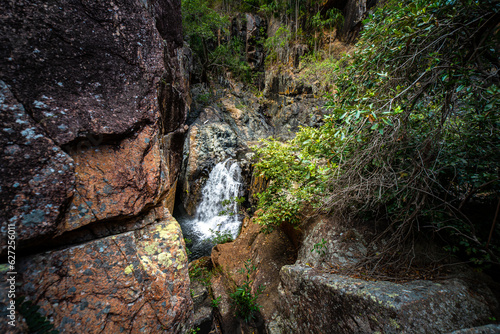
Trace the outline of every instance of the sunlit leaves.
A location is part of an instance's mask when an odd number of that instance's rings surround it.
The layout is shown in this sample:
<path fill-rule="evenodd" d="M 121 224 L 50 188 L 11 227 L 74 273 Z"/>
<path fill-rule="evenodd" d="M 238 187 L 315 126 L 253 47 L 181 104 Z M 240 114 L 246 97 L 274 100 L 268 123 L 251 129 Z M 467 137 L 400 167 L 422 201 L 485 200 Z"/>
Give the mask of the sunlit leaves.
<path fill-rule="evenodd" d="M 331 191 L 343 192 L 336 184 L 348 185 L 354 189 L 367 189 L 365 196 L 359 190 L 343 202 L 350 211 L 363 198 L 365 214 L 374 217 L 373 212 L 383 212 L 379 219 L 410 228 L 423 221 L 442 229 L 449 229 L 458 240 L 452 248 L 465 249 L 479 262 L 494 254 L 473 250 L 484 246 L 485 237 L 474 235 L 483 231 L 468 229 L 467 217 L 457 213 L 457 206 L 469 196 L 481 192 L 476 200 L 491 203 L 500 189 L 500 97 L 497 48 L 500 43 L 493 18 L 500 9 L 498 1 L 427 1 L 422 0 L 406 1 L 389 0 L 385 6 L 375 10 L 364 22 L 365 26 L 354 54 L 337 61 L 333 73 L 336 93 L 326 106 L 331 112 L 319 129 L 302 128 L 294 140 L 285 144 L 267 143 L 260 151 L 263 163 L 256 168 L 271 180 L 269 193 L 263 194 L 261 222 L 265 227 L 268 221 L 275 227 L 281 222 L 298 218 L 287 213 L 299 214 L 308 205 L 319 205 L 323 196 L 336 197 Z M 467 237 L 473 242 L 465 245 Z"/>

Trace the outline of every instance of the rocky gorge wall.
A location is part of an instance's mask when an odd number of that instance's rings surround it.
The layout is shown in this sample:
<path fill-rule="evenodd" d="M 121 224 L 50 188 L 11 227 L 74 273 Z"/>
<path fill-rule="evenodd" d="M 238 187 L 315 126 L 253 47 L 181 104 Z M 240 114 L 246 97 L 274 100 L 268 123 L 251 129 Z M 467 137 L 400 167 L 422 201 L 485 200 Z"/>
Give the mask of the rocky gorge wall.
<path fill-rule="evenodd" d="M 367 241 L 374 236 L 365 228 L 326 215 L 306 218 L 298 229 L 285 225 L 270 234 L 260 233 L 260 226 L 253 223 L 247 215 L 242 224 L 241 233 L 235 241 L 214 246 L 210 256 L 190 263 L 193 275 L 201 270 L 212 271 L 208 278 L 192 280 L 196 324 L 206 334 L 216 325 L 225 333 L 497 333 L 500 327 L 492 323 L 498 318 L 499 306 L 495 291 L 497 285 L 465 266 L 432 280 L 422 275 L 403 281 L 375 280 L 366 273 L 365 279 L 356 278 L 345 269 L 367 257 Z M 258 143 L 259 139 L 272 136 L 282 140 L 293 138 L 300 126 L 319 126 L 323 115 L 328 112 L 319 96 L 327 88 L 319 81 L 303 80 L 300 71 L 301 50 L 292 51 L 287 61 L 265 73 L 265 88 L 257 94 L 244 85 L 229 78 L 219 78 L 217 83 L 196 84 L 191 87 L 193 102 L 189 119 L 190 128 L 184 146 L 183 161 L 178 193 L 179 202 L 188 214 L 194 215 L 204 183 L 216 163 L 230 158 L 238 161 L 246 172 L 247 198 L 251 205 L 257 202 L 251 195 L 266 189 L 266 181 L 252 174 L 253 154 L 250 147 Z M 248 322 L 236 317 L 231 293 L 246 283 L 250 284 L 252 294 L 264 288 L 257 300 L 260 308 Z M 343 39 L 353 39 L 366 11 L 375 1 L 327 1 L 329 5 L 343 9 L 348 27 Z M 415 256 L 425 258 L 441 255 L 441 249 L 428 248 Z M 256 268 L 247 279 L 242 271 L 245 262 Z M 238 30 L 243 40 L 248 40 L 248 28 Z M 279 26 L 272 19 L 268 26 Z M 260 22 L 254 18 L 246 22 Z"/>
<path fill-rule="evenodd" d="M 61 0 L 49 2 L 35 1 L 7 1 L 2 6 L 0 33 L 0 176 L 0 214 L 2 237 L 0 244 L 3 259 L 14 262 L 13 267 L 2 265 L 2 273 L 16 271 L 16 297 L 25 296 L 40 308 L 40 314 L 47 317 L 59 331 L 73 333 L 119 332 L 180 332 L 192 310 L 185 246 L 179 225 L 171 215 L 182 153 L 188 104 L 188 86 L 181 26 L 180 0 L 110 0 L 91 2 Z M 22 332 L 27 329 L 17 313 L 17 327 L 7 325 L 7 305 L 13 300 L 2 293 L 1 332 Z M 8 248 L 8 232 L 15 235 L 15 259 L 12 247 Z"/>

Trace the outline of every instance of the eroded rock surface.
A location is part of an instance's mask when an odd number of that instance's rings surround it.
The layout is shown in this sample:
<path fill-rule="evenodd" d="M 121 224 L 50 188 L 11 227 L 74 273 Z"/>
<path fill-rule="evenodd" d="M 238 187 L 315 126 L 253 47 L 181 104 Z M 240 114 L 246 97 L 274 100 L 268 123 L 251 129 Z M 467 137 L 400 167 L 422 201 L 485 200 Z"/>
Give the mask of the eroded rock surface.
<path fill-rule="evenodd" d="M 7 235 L 7 224 L 14 224 L 18 243 L 31 239 L 35 239 L 55 233 L 57 226 L 73 193 L 75 180 L 73 159 L 52 141 L 45 133 L 42 127 L 31 118 L 25 108 L 14 96 L 6 83 L 0 80 L 0 156 L 0 173 L 1 177 L 0 192 L 0 215 L 1 231 L 3 236 Z M 4 254 L 7 239 L 2 237 L 0 244 Z"/>
<path fill-rule="evenodd" d="M 280 288 L 280 314 L 283 326 L 276 332 L 289 333 L 316 333 L 320 331 L 326 333 L 372 333 L 376 332 L 391 333 L 443 333 L 487 322 L 492 315 L 483 291 L 480 292 L 457 279 L 443 281 L 438 283 L 427 281 L 415 281 L 403 284 L 397 284 L 384 281 L 372 282 L 317 271 L 306 266 L 294 265 L 282 267 L 280 274 L 282 284 Z"/>
<path fill-rule="evenodd" d="M 55 328 L 62 332 L 73 333 L 156 333 L 161 332 L 178 333 L 189 316 L 191 304 L 185 247 L 180 227 L 166 209 L 163 216 L 158 217 L 154 223 L 138 231 L 133 231 L 92 241 L 81 245 L 28 257 L 21 261 L 19 269 L 22 273 L 23 284 L 19 291 L 41 307 L 40 313 L 53 321 Z"/>
<path fill-rule="evenodd" d="M 126 332 L 137 333 L 179 333 L 192 311 L 185 247 L 179 227 L 169 213 L 173 210 L 184 141 L 189 84 L 187 79 L 189 51 L 183 47 L 180 0 L 109 0 L 94 2 L 72 0 L 36 1 L 5 1 L 0 16 L 0 152 L 0 217 L 3 235 L 10 221 L 16 229 L 16 269 L 22 282 L 15 296 L 24 295 L 41 307 L 41 311 L 61 332 L 72 333 Z M 0 332 L 8 332 L 5 322 L 0 322 Z M 6 238 L 0 242 L 4 253 Z"/>

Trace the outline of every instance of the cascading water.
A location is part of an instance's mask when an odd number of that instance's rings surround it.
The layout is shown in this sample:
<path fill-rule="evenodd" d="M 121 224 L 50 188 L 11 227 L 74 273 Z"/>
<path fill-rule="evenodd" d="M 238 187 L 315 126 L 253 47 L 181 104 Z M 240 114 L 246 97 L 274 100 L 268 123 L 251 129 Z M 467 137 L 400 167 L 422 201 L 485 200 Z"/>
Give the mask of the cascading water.
<path fill-rule="evenodd" d="M 194 219 L 179 216 L 178 220 L 182 228 L 185 238 L 190 239 L 192 243 L 191 250 L 192 254 L 189 258 L 194 259 L 205 255 L 209 255 L 212 244 L 209 239 L 213 237 L 216 232 L 225 233 L 230 233 L 233 238 L 237 236 L 241 223 L 238 213 L 238 204 L 234 199 L 240 196 L 242 186 L 241 179 L 241 169 L 237 163 L 227 160 L 216 165 L 211 172 L 207 181 L 202 191 L 202 197 L 201 202 L 196 211 Z M 223 205 L 223 203 L 231 203 L 228 205 Z M 224 212 L 223 216 L 220 212 Z"/>
<path fill-rule="evenodd" d="M 208 238 L 213 234 L 212 231 L 218 231 L 229 232 L 234 239 L 237 235 L 240 224 L 237 213 L 238 208 L 237 203 L 233 199 L 239 196 L 241 185 L 241 170 L 237 163 L 227 160 L 224 162 L 217 164 L 209 175 L 209 177 L 202 191 L 202 200 L 197 210 L 194 222 L 194 230 L 198 232 L 203 238 Z M 226 201 L 231 201 L 230 207 L 221 205 Z M 228 211 L 226 215 L 218 215 L 224 211 Z"/>

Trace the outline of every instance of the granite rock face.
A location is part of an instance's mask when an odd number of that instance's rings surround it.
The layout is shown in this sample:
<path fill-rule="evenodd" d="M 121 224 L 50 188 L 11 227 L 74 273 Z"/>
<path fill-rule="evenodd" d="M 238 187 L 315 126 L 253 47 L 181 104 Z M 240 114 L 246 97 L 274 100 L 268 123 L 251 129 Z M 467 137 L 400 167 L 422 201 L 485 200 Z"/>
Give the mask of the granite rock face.
<path fill-rule="evenodd" d="M 84 148 L 74 154 L 76 175 L 77 175 L 75 195 L 69 209 L 69 215 L 61 229 L 65 231 L 73 230 L 92 222 L 104 220 L 115 217 L 125 217 L 136 216 L 148 206 L 157 204 L 160 195 L 172 186 L 169 179 L 169 170 L 160 148 L 160 141 L 156 129 L 147 125 L 135 136 L 124 140 L 117 145 L 102 145 L 97 148 Z"/>
<path fill-rule="evenodd" d="M 0 121 L 2 125 L 0 131 L 0 173 L 2 180 L 0 187 L 0 218 L 2 235 L 7 235 L 7 224 L 15 226 L 18 242 L 34 239 L 49 235 L 54 234 L 74 190 L 74 163 L 72 158 L 47 137 L 42 127 L 32 119 L 21 103 L 17 100 L 4 82 L 0 80 Z M 7 238 L 1 238 L 0 243 L 2 254 L 5 250 Z"/>
<path fill-rule="evenodd" d="M 22 273 L 23 284 L 18 292 L 27 296 L 41 307 L 40 313 L 53 321 L 56 329 L 63 333 L 158 333 L 162 332 L 173 333 L 179 332 L 189 316 L 192 302 L 190 295 L 185 247 L 180 227 L 166 209 L 163 216 L 157 216 L 155 222 L 138 231 L 133 231 L 96 240 L 80 245 L 27 257 L 19 263 L 19 269 Z"/>
<path fill-rule="evenodd" d="M 277 311 L 266 325 L 269 333 L 448 333 L 456 330 L 487 324 L 498 310 L 498 304 L 485 278 L 463 265 L 443 274 L 441 280 L 415 280 L 404 283 L 395 283 L 387 281 L 363 280 L 349 276 L 349 267 L 366 258 L 369 247 L 378 247 L 365 241 L 373 239 L 373 231 L 359 224 L 342 223 L 328 215 L 320 215 L 304 223 L 300 229 L 300 244 L 294 265 L 285 265 L 280 270 L 280 282 L 276 299 Z M 439 256 L 439 249 L 426 244 L 424 254 L 419 253 L 421 246 L 416 246 L 414 262 L 424 268 L 432 256 Z"/>
<path fill-rule="evenodd" d="M 492 315 L 484 295 L 462 281 L 457 279 L 447 280 L 437 283 L 426 281 L 415 281 L 403 284 L 397 284 L 383 281 L 371 282 L 318 271 L 306 266 L 294 265 L 283 267 L 280 272 L 281 281 L 280 292 L 280 311 L 282 327 L 275 332 L 290 333 L 317 333 L 318 331 L 326 333 L 372 333 L 376 332 L 389 333 L 444 333 L 485 323 Z"/>

